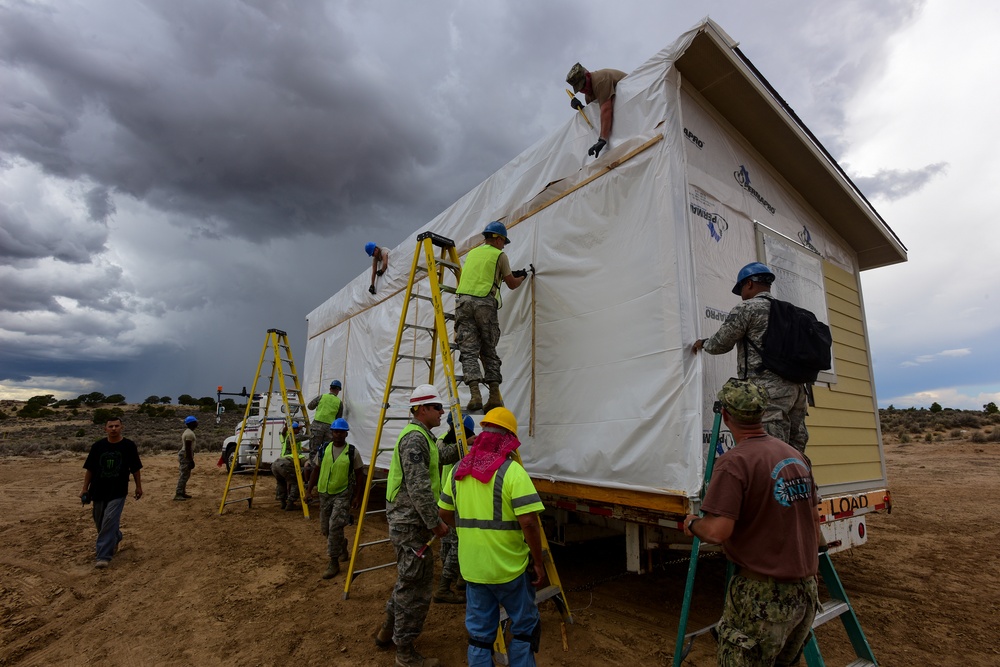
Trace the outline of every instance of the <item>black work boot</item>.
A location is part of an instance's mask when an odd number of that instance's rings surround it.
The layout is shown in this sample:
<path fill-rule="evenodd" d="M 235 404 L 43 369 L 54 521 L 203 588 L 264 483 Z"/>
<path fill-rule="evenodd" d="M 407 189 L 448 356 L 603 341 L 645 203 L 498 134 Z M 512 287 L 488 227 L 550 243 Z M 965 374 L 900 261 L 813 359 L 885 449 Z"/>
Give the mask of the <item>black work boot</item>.
<path fill-rule="evenodd" d="M 434 658 L 426 658 L 417 652 L 412 644 L 404 644 L 397 647 L 395 663 L 396 667 L 440 667 L 440 661 Z"/>
<path fill-rule="evenodd" d="M 376 646 L 382 649 L 386 649 L 393 645 L 394 617 L 387 612 L 386 618 L 381 625 L 373 634 Z"/>

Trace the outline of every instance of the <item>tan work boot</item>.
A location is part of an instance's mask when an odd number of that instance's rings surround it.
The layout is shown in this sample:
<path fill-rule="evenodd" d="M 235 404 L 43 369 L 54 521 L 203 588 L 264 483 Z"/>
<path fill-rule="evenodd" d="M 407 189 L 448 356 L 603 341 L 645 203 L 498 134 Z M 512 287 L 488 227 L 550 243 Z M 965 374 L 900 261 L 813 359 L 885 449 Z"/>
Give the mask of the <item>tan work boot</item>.
<path fill-rule="evenodd" d="M 396 667 L 440 667 L 440 661 L 434 658 L 426 658 L 417 652 L 414 648 L 412 644 L 405 644 L 397 647 L 395 663 Z"/>
<path fill-rule="evenodd" d="M 470 382 L 468 386 L 471 393 L 471 397 L 465 411 L 469 413 L 476 412 L 481 412 L 483 409 L 483 405 L 479 382 Z"/>
<path fill-rule="evenodd" d="M 382 649 L 386 649 L 393 645 L 394 617 L 387 614 L 386 619 L 378 629 L 373 634 L 376 646 Z"/>
<path fill-rule="evenodd" d="M 449 604 L 461 604 L 466 602 L 464 595 L 454 592 L 451 588 L 452 580 L 442 577 L 439 582 L 438 588 L 434 593 L 432 597 L 434 602 Z"/>
<path fill-rule="evenodd" d="M 337 559 L 331 559 L 329 563 L 328 567 L 322 576 L 323 579 L 331 579 L 335 577 L 340 571 L 340 567 Z"/>
<path fill-rule="evenodd" d="M 492 409 L 505 406 L 499 389 L 499 383 L 488 383 L 489 391 L 489 396 L 487 402 L 483 408 L 484 413 L 488 413 Z"/>

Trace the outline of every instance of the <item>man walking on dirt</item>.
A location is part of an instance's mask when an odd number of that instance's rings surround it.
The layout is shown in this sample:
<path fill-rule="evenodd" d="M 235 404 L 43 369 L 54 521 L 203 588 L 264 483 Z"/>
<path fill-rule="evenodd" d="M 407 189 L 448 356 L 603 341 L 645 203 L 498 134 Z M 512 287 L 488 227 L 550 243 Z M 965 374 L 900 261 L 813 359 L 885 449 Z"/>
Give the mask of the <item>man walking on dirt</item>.
<path fill-rule="evenodd" d="M 576 63 L 571 69 L 567 76 L 566 81 L 573 89 L 574 93 L 584 93 L 587 106 L 595 100 L 599 103 L 601 125 L 598 141 L 588 150 L 588 154 L 596 158 L 607 143 L 612 131 L 614 114 L 614 105 L 617 83 L 625 77 L 627 73 L 614 69 L 604 69 L 591 72 L 582 67 L 581 63 Z M 571 100 L 571 107 L 576 110 L 582 110 L 584 106 L 575 96 Z"/>
<path fill-rule="evenodd" d="M 295 503 L 299 498 L 298 480 L 295 473 L 295 464 L 293 460 L 292 439 L 286 424 L 278 435 L 281 445 L 281 454 L 271 465 L 271 471 L 276 483 L 276 499 L 279 503 L 282 510 L 292 511 L 296 509 Z M 301 444 L 298 439 L 299 422 L 292 422 L 292 430 L 295 434 L 297 446 Z M 300 450 L 300 464 L 303 477 L 307 480 L 304 468 L 306 456 L 302 455 Z"/>
<path fill-rule="evenodd" d="M 93 443 L 84 465 L 85 475 L 80 498 L 84 504 L 93 503 L 92 515 L 98 532 L 95 550 L 96 554 L 95 567 L 101 569 L 108 567 L 121 542 L 120 519 L 127 496 L 129 475 L 133 476 L 135 483 L 134 499 L 139 500 L 143 495 L 140 472 L 142 465 L 135 442 L 122 436 L 123 423 L 119 417 L 114 417 L 106 421 L 105 427 L 106 437 Z"/>
<path fill-rule="evenodd" d="M 510 618 L 512 636 L 508 653 L 510 667 L 534 667 L 541 627 L 534 590 L 543 586 L 546 579 L 541 543 L 541 529 L 537 514 L 545 509 L 529 476 L 512 455 L 521 444 L 517 438 L 517 420 L 510 411 L 501 407 L 490 411 L 481 422 L 483 429 L 468 452 L 443 482 L 439 503 L 439 516 L 459 532 L 459 564 L 467 584 L 466 626 L 469 635 L 467 657 L 469 667 L 489 667 L 493 665 L 492 648 L 500 618 L 501 604 Z M 529 569 L 529 552 L 534 562 Z"/>
<path fill-rule="evenodd" d="M 185 426 L 180 449 L 178 453 L 179 475 L 174 498 L 175 501 L 184 501 L 193 497 L 186 493 L 186 485 L 195 466 L 193 455 L 196 438 L 194 431 L 198 426 L 198 419 L 193 416 L 189 416 L 184 419 Z"/>
<path fill-rule="evenodd" d="M 395 445 L 387 479 L 386 514 L 389 525 L 389 535 L 396 553 L 398 578 L 386 606 L 386 619 L 375 634 L 375 642 L 382 649 L 396 643 L 396 667 L 437 667 L 439 660 L 424 657 L 415 650 L 414 643 L 421 632 L 431 603 L 434 571 L 434 557 L 431 549 L 427 549 L 422 558 L 415 554 L 434 537 L 440 538 L 448 533 L 448 527 L 438 516 L 437 502 L 440 492 L 440 463 L 449 464 L 458 460 L 458 445 L 437 445 L 431 429 L 440 425 L 444 410 L 442 399 L 433 385 L 426 384 L 415 387 L 410 398 L 411 420 L 403 429 Z"/>
<path fill-rule="evenodd" d="M 722 666 L 766 665 L 794 665 L 809 635 L 818 606 L 817 581 L 820 536 L 819 496 L 806 456 L 765 432 L 761 420 L 769 401 L 766 391 L 752 382 L 732 378 L 719 391 L 723 420 L 733 435 L 737 445 L 717 460 L 701 509 L 705 516 L 689 515 L 685 521 L 685 533 L 712 544 L 722 544 L 726 555 L 738 568 L 729 585 L 722 617 L 718 625 L 718 664 Z"/>
<path fill-rule="evenodd" d="M 767 433 L 804 453 L 809 438 L 805 422 L 807 411 L 807 396 L 804 384 L 791 382 L 763 367 L 759 350 L 763 348 L 763 339 L 769 323 L 772 297 L 770 290 L 775 276 L 765 264 L 754 262 L 742 267 L 732 292 L 743 299 L 730 312 L 718 331 L 709 338 L 696 340 L 691 351 L 696 354 L 701 348 L 713 355 L 724 354 L 736 346 L 738 375 L 742 379 L 748 379 L 764 388 L 770 398 L 762 420 Z"/>
<path fill-rule="evenodd" d="M 333 380 L 330 384 L 328 393 L 312 399 L 306 407 L 310 410 L 315 410 L 310 428 L 310 461 L 314 462 L 321 445 L 329 439 L 329 434 L 330 425 L 337 419 L 343 416 L 343 404 L 339 394 L 342 388 L 341 380 Z"/>
<path fill-rule="evenodd" d="M 463 265 L 457 290 L 455 330 L 464 380 L 472 394 L 465 412 L 487 411 L 504 405 L 499 387 L 502 380 L 501 361 L 495 350 L 500 336 L 498 309 L 501 303 L 499 290 L 501 281 L 510 289 L 516 289 L 527 276 L 527 270 L 511 271 L 508 257 L 502 250 L 509 242 L 506 227 L 498 220 L 487 224 L 483 232 L 486 241 L 469 252 Z M 483 380 L 489 386 L 489 397 L 484 407 L 479 385 Z"/>

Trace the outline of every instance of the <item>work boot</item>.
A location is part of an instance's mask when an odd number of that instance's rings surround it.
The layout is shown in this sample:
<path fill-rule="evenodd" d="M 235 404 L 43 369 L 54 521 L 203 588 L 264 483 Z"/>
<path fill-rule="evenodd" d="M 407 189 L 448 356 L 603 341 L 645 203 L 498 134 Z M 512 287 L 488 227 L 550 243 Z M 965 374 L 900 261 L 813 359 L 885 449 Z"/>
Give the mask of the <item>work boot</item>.
<path fill-rule="evenodd" d="M 505 406 L 499 389 L 499 383 L 491 383 L 488 384 L 489 390 L 489 396 L 487 402 L 483 408 L 484 413 L 488 413 L 492 409 Z"/>
<path fill-rule="evenodd" d="M 483 409 L 483 405 L 479 382 L 472 381 L 468 385 L 471 395 L 470 400 L 466 408 L 466 412 L 470 413 L 475 412 L 481 412 Z"/>
<path fill-rule="evenodd" d="M 332 579 L 339 573 L 340 569 L 339 563 L 336 558 L 331 558 L 328 566 L 326 570 L 322 576 L 323 579 Z"/>
<path fill-rule="evenodd" d="M 287 505 L 286 499 L 279 499 L 280 501 L 280 509 L 285 510 L 286 508 L 286 503 Z"/>
<path fill-rule="evenodd" d="M 457 591 L 461 592 L 465 591 L 467 587 L 466 582 L 463 577 L 459 574 L 458 578 L 457 578 L 455 587 Z"/>
<path fill-rule="evenodd" d="M 283 508 L 286 511 L 295 511 L 298 509 L 296 506 L 294 501 L 289 500 Z"/>
<path fill-rule="evenodd" d="M 387 613 L 386 619 L 378 629 L 373 634 L 376 646 L 382 649 L 386 649 L 393 645 L 394 617 Z"/>
<path fill-rule="evenodd" d="M 411 643 L 397 646 L 395 663 L 396 667 L 440 667 L 440 661 L 434 658 L 426 658 L 417 652 Z"/>
<path fill-rule="evenodd" d="M 174 498 L 172 499 L 175 501 L 184 501 L 188 500 L 188 498 L 181 494 L 175 494 Z"/>
<path fill-rule="evenodd" d="M 350 555 L 345 551 L 346 552 L 341 552 L 341 553 L 337 559 L 341 562 L 348 562 L 350 559 Z"/>
<path fill-rule="evenodd" d="M 461 604 L 466 602 L 465 597 L 455 592 L 451 588 L 452 580 L 442 577 L 439 582 L 437 589 L 434 593 L 432 598 L 434 602 L 449 604 Z"/>

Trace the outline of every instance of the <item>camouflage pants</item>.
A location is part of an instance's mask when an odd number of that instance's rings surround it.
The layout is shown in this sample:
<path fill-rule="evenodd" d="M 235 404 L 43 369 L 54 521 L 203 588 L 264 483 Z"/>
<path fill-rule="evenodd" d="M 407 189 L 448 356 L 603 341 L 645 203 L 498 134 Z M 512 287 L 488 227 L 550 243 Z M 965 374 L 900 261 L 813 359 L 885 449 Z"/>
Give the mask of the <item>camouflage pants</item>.
<path fill-rule="evenodd" d="M 319 448 L 323 443 L 330 440 L 330 423 L 313 420 L 310 427 L 309 454 L 309 460 L 315 463 Z"/>
<path fill-rule="evenodd" d="M 441 559 L 442 563 L 441 580 L 453 582 L 458 579 L 460 573 L 458 559 L 458 538 L 456 530 L 452 529 L 442 538 L 440 538 L 441 548 Z"/>
<path fill-rule="evenodd" d="M 176 490 L 176 495 L 184 495 L 186 492 L 186 485 L 190 478 L 194 465 L 188 458 L 185 451 L 181 450 L 178 454 L 179 475 Z"/>
<path fill-rule="evenodd" d="M 767 390 L 770 400 L 762 418 L 764 429 L 770 435 L 787 443 L 804 454 L 808 438 L 808 433 L 805 423 L 807 412 L 807 398 L 804 385 L 791 383 L 771 374 L 767 374 L 749 378 Z"/>
<path fill-rule="evenodd" d="M 730 581 L 722 617 L 717 627 L 719 643 L 717 653 L 717 662 L 720 667 L 753 667 L 774 665 L 781 667 L 795 664 L 804 645 L 808 638 L 818 605 L 817 581 L 813 577 L 798 583 L 779 583 L 772 580 L 761 581 L 737 575 Z"/>
<path fill-rule="evenodd" d="M 430 549 L 423 559 L 416 557 L 415 552 L 429 540 L 434 533 L 422 526 L 410 525 L 390 526 L 389 535 L 396 552 L 398 577 L 391 596 L 387 602 L 386 608 L 387 616 L 395 619 L 393 635 L 393 640 L 397 647 L 406 644 L 412 644 L 420 634 L 429 611 L 432 595 L 434 572 L 434 559 Z"/>
<path fill-rule="evenodd" d="M 292 458 L 282 457 L 277 459 L 272 463 L 271 468 L 272 474 L 275 480 L 276 486 L 275 496 L 278 501 L 288 500 L 295 503 L 299 498 L 298 482 L 296 478 L 294 463 Z"/>
<path fill-rule="evenodd" d="M 348 552 L 348 543 L 343 531 L 350 522 L 350 508 L 353 489 L 350 484 L 346 490 L 338 494 L 320 494 L 320 521 L 321 533 L 327 537 L 328 554 L 331 560 L 335 560 Z"/>
<path fill-rule="evenodd" d="M 497 354 L 496 349 L 500 335 L 496 303 L 495 299 L 462 295 L 457 298 L 456 313 L 456 336 L 459 349 L 459 359 L 466 384 L 473 382 L 502 383 L 501 360 Z M 480 370 L 480 360 L 483 366 Z"/>

